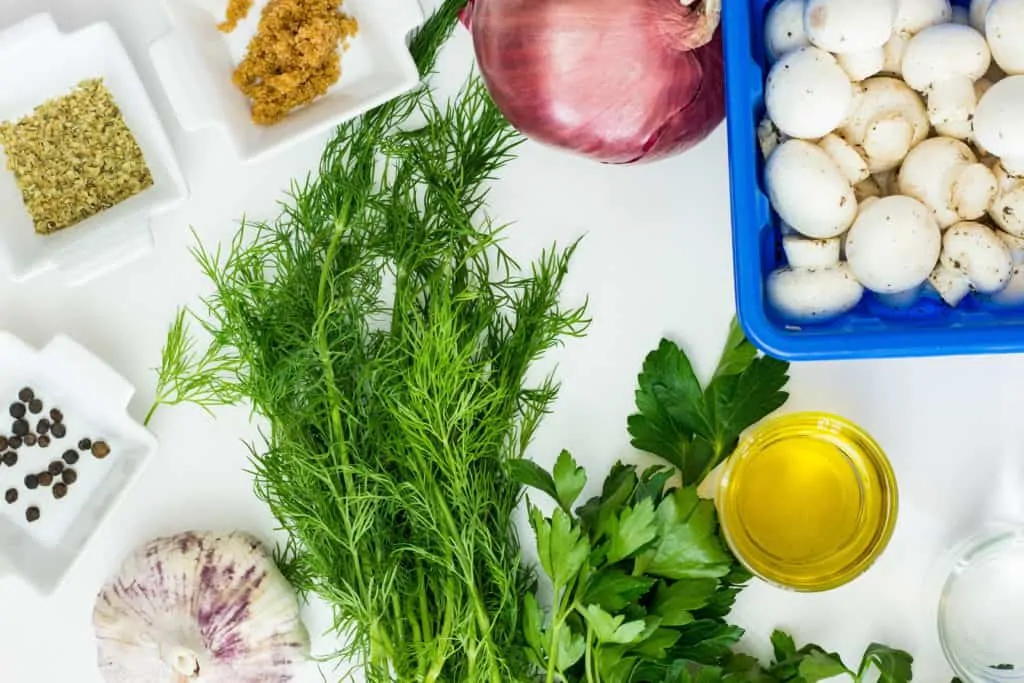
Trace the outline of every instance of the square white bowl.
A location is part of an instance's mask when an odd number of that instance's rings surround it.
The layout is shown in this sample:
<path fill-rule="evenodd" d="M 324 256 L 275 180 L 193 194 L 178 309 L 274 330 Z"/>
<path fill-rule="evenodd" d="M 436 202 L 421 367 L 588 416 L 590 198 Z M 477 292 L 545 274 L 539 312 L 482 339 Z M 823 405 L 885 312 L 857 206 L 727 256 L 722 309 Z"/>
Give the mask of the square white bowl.
<path fill-rule="evenodd" d="M 229 0 L 164 0 L 173 29 L 150 46 L 150 56 L 179 121 L 186 131 L 218 126 L 223 129 L 240 159 L 249 162 L 332 128 L 414 88 L 419 82 L 418 71 L 406 45 L 407 35 L 424 20 L 418 0 L 345 0 L 342 9 L 357 20 L 360 28 L 341 57 L 341 77 L 324 96 L 290 113 L 285 119 L 270 127 L 253 123 L 249 99 L 232 83 L 232 76 L 258 26 L 259 18 L 268 0 L 257 0 L 245 21 L 228 35 L 216 29 L 223 19 Z"/>
<path fill-rule="evenodd" d="M 56 268 L 70 285 L 81 284 L 153 249 L 149 218 L 178 204 L 187 196 L 185 183 L 164 129 L 127 52 L 109 23 L 97 23 L 67 35 L 59 31 L 50 14 L 39 14 L 0 33 L 0 121 L 16 121 L 46 101 L 69 93 L 80 81 L 101 76 L 140 147 L 153 177 L 154 185 L 119 204 L 66 229 L 47 235 L 37 235 L 12 173 L 6 169 L 6 160 L 0 147 L 0 250 L 9 263 L 12 277 L 18 282 Z"/>
<path fill-rule="evenodd" d="M 10 435 L 8 404 L 16 400 L 19 389 L 28 385 L 44 403 L 44 412 L 31 416 L 30 424 L 56 406 L 63 412 L 67 431 L 65 438 L 54 438 L 47 448 L 23 446 L 17 450 L 18 462 L 12 467 L 0 465 L 0 579 L 17 577 L 45 596 L 56 590 L 86 547 L 157 449 L 156 437 L 130 417 L 126 409 L 135 389 L 119 374 L 86 349 L 65 336 L 55 336 L 42 350 L 35 350 L 10 333 L 0 332 L 0 405 L 3 411 L 0 433 Z M 45 471 L 49 463 L 59 459 L 83 437 L 107 442 L 112 450 L 104 460 L 83 452 L 72 467 L 79 477 L 62 500 L 53 499 L 52 486 L 29 489 L 24 484 L 25 475 Z M 29 524 L 24 513 L 31 504 L 40 508 L 40 519 Z M 18 501 L 9 505 L 2 496 L 10 488 L 18 489 Z"/>

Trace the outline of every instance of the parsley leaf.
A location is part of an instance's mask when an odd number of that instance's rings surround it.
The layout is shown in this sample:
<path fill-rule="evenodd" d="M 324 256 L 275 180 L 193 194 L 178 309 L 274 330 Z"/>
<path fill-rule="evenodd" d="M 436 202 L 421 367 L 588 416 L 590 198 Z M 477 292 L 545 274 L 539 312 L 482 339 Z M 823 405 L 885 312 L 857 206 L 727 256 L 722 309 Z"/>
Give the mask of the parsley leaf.
<path fill-rule="evenodd" d="M 655 582 L 653 578 L 642 576 L 633 576 L 619 569 L 609 568 L 594 573 L 589 579 L 582 600 L 584 604 L 596 604 L 606 610 L 614 612 L 622 610 L 646 594 Z"/>
<path fill-rule="evenodd" d="M 648 498 L 633 506 L 623 509 L 618 516 L 610 521 L 608 534 L 610 538 L 607 556 L 608 563 L 615 563 L 632 555 L 655 539 L 658 533 L 658 529 L 655 522 L 655 513 L 653 502 Z"/>
<path fill-rule="evenodd" d="M 540 490 L 549 495 L 554 500 L 558 501 L 558 492 L 556 488 L 554 479 L 548 472 L 535 462 L 522 458 L 511 460 L 509 464 L 511 475 L 515 481 L 523 485 Z"/>
<path fill-rule="evenodd" d="M 584 469 L 579 466 L 567 450 L 563 450 L 558 457 L 552 473 L 554 487 L 556 492 L 555 499 L 568 513 L 571 508 L 587 483 L 587 476 Z"/>
<path fill-rule="evenodd" d="M 715 579 L 698 579 L 692 580 L 675 581 L 669 584 L 660 583 L 655 593 L 653 604 L 653 612 L 662 618 L 662 623 L 666 625 L 679 626 L 695 620 L 690 612 L 705 606 L 716 591 L 718 583 Z"/>
<path fill-rule="evenodd" d="M 761 355 L 745 337 L 734 319 L 715 374 L 706 388 L 702 388 L 684 351 L 670 341 L 663 339 L 656 350 L 648 354 L 639 377 L 636 395 L 637 413 L 628 418 L 627 425 L 634 447 L 660 456 L 679 470 L 685 484 L 698 484 L 717 464 L 733 450 L 742 432 L 784 404 L 789 395 L 782 390 L 788 381 L 788 363 Z"/>
<path fill-rule="evenodd" d="M 802 658 L 798 667 L 800 679 L 805 683 L 815 683 L 849 672 L 839 656 L 834 653 L 828 653 L 815 646 L 808 646 L 801 654 Z"/>
<path fill-rule="evenodd" d="M 795 656 L 797 651 L 795 643 L 792 637 L 788 634 L 780 630 L 775 630 L 771 636 L 771 642 L 774 654 L 774 660 L 777 662 L 782 662 Z"/>
<path fill-rule="evenodd" d="M 880 683 L 906 683 L 912 680 L 912 671 L 913 657 L 907 652 L 876 643 L 872 643 L 867 647 L 856 678 L 860 681 L 872 666 L 878 670 Z"/>
<path fill-rule="evenodd" d="M 656 512 L 656 517 L 660 532 L 660 541 L 637 559 L 637 569 L 652 575 L 672 579 L 718 578 L 726 576 L 730 572 L 733 560 L 726 550 L 718 534 L 714 506 L 711 501 L 700 500 L 693 488 L 675 489 L 661 501 Z"/>
<path fill-rule="evenodd" d="M 593 629 L 594 635 L 599 642 L 627 644 L 638 641 L 646 628 L 644 620 L 636 620 L 624 623 L 625 618 L 623 615 L 613 616 L 596 605 L 588 605 L 580 611 L 589 626 Z"/>

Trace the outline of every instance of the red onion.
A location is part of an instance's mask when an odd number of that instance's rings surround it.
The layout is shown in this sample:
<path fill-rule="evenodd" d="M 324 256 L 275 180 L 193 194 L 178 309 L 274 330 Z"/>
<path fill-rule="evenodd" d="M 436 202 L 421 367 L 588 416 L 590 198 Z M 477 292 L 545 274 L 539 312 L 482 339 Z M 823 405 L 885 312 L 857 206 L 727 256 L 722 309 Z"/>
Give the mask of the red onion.
<path fill-rule="evenodd" d="M 687 150 L 709 135 L 725 117 L 722 45 L 719 30 L 720 0 L 485 0 L 472 0 L 462 18 L 472 33 L 476 56 L 484 81 L 497 106 L 516 129 L 533 140 L 580 153 L 606 163 L 629 163 L 656 159 Z"/>

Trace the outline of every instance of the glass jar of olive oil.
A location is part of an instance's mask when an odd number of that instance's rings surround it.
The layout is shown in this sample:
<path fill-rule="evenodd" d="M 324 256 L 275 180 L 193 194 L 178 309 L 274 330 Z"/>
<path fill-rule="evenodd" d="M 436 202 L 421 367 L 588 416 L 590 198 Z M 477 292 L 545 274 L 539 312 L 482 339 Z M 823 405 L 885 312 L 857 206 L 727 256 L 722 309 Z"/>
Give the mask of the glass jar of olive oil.
<path fill-rule="evenodd" d="M 881 447 L 860 428 L 838 416 L 807 411 L 766 420 L 747 435 L 721 469 L 715 495 L 723 534 L 737 558 L 754 574 L 775 585 L 801 591 L 820 591 L 838 587 L 864 572 L 883 551 L 892 534 L 896 522 L 898 494 L 894 473 Z"/>

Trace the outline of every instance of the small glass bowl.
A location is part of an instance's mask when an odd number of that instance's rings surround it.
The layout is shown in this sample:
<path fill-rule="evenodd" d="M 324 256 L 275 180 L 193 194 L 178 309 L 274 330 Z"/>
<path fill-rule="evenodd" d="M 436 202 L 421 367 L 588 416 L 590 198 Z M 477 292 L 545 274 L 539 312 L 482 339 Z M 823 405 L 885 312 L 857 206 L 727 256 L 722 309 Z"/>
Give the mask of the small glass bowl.
<path fill-rule="evenodd" d="M 724 464 L 714 489 L 723 535 L 735 555 L 754 575 L 776 586 L 804 592 L 825 591 L 847 583 L 866 571 L 887 546 L 896 525 L 898 494 L 894 472 L 882 448 L 860 427 L 840 417 L 821 412 L 801 412 L 765 420 L 742 439 L 732 456 Z M 808 502 L 805 510 L 788 504 L 796 496 Z M 825 481 L 807 474 L 815 471 L 828 477 Z"/>
<path fill-rule="evenodd" d="M 942 588 L 938 610 L 938 626 L 940 643 L 950 665 L 962 680 L 972 683 L 993 683 L 1011 681 L 1024 681 L 1024 557 L 1024 526 L 1001 524 L 989 528 L 965 541 L 953 553 L 952 567 Z"/>

